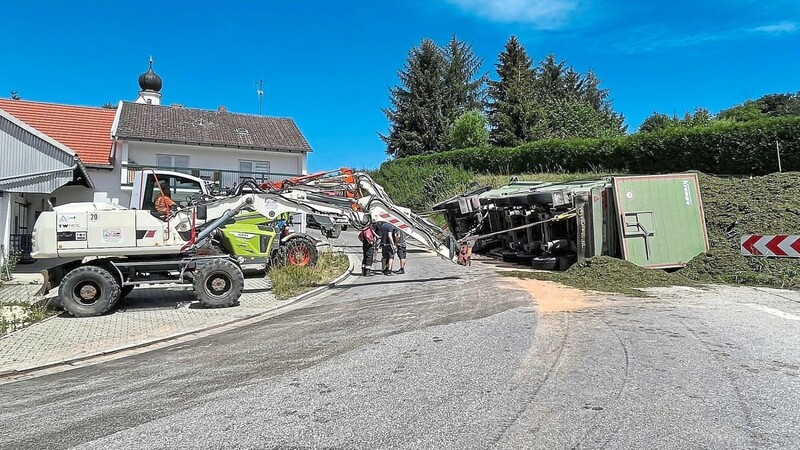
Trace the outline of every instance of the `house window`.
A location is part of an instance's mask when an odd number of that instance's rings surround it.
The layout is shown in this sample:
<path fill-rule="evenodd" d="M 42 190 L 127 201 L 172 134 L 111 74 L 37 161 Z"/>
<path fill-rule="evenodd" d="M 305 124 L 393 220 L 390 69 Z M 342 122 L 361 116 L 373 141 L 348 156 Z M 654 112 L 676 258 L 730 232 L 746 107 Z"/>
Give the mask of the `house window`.
<path fill-rule="evenodd" d="M 267 176 L 270 172 L 270 161 L 265 161 L 239 160 L 240 181 L 250 178 L 252 178 L 260 182 L 267 181 L 269 177 Z"/>
<path fill-rule="evenodd" d="M 189 167 L 189 156 L 171 155 L 167 155 L 157 154 L 157 166 L 161 167 L 170 168 L 184 168 L 184 169 Z"/>

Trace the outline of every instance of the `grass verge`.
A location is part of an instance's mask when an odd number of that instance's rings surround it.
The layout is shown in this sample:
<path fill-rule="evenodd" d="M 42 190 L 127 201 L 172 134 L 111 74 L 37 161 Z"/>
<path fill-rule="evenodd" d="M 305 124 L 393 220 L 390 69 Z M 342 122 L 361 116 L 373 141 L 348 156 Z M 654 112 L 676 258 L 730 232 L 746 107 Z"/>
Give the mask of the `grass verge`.
<path fill-rule="evenodd" d="M 626 261 L 607 256 L 597 256 L 574 265 L 565 272 L 509 272 L 503 274 L 524 278 L 531 278 L 546 281 L 553 281 L 579 289 L 622 294 L 635 297 L 647 297 L 648 293 L 641 289 L 653 287 L 684 286 L 693 286 L 695 282 L 677 273 L 669 273 L 662 270 L 646 269 Z"/>
<path fill-rule="evenodd" d="M 740 237 L 745 234 L 797 234 L 800 230 L 800 172 L 789 172 L 746 178 L 722 178 L 700 174 L 699 178 L 710 244 L 709 252 L 697 256 L 680 272 L 686 277 L 703 282 L 712 282 L 770 286 L 782 288 L 800 288 L 800 266 L 797 259 L 754 257 L 745 257 L 740 254 Z"/>
<path fill-rule="evenodd" d="M 320 254 L 316 265 L 312 267 L 304 267 L 288 266 L 271 269 L 269 273 L 273 293 L 278 299 L 283 300 L 324 285 L 341 275 L 349 268 L 349 262 L 347 256 L 341 252 L 324 252 Z"/>
<path fill-rule="evenodd" d="M 0 336 L 10 333 L 57 314 L 59 313 L 48 306 L 48 301 L 30 302 L 19 300 L 21 301 L 10 301 L 0 302 Z"/>

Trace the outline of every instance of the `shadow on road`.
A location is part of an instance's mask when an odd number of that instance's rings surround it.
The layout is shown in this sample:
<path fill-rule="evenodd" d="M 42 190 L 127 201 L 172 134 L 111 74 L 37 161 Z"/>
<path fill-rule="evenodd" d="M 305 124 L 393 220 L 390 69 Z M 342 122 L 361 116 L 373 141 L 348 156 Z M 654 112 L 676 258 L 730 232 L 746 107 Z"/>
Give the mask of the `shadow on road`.
<path fill-rule="evenodd" d="M 378 279 L 372 278 L 375 282 L 358 283 L 343 285 L 337 285 L 332 287 L 331 289 L 343 289 L 353 287 L 394 284 L 409 283 L 422 283 L 436 281 L 457 280 L 462 278 L 458 276 L 454 276 L 430 278 L 412 279 L 388 279 L 384 276 L 379 274 L 373 275 Z M 355 273 L 351 273 L 354 275 L 365 278 Z M 403 275 L 394 275 L 397 277 L 401 277 Z"/>

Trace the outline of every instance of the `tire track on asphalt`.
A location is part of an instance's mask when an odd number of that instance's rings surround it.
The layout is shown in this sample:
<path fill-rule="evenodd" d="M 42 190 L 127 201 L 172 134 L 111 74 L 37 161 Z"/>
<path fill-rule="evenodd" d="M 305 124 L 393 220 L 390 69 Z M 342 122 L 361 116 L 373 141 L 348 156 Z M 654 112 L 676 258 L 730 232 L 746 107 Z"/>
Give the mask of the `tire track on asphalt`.
<path fill-rule="evenodd" d="M 624 354 L 624 376 L 622 382 L 611 400 L 610 404 L 619 404 L 623 393 L 627 387 L 629 378 L 630 360 L 629 350 L 615 328 L 602 316 L 597 317 L 606 325 L 616 338 Z M 582 443 L 591 433 L 595 431 L 602 422 L 610 420 L 612 418 L 598 415 L 600 414 L 594 414 L 590 426 L 586 431 L 578 442 L 574 444 L 571 448 L 573 450 L 580 448 Z M 616 425 L 597 448 L 604 448 L 609 444 L 611 440 L 618 432 L 621 427 L 621 423 L 618 419 Z M 603 411 L 608 411 L 611 409 L 607 407 Z"/>
<path fill-rule="evenodd" d="M 705 350 L 711 354 L 715 362 L 720 368 L 720 373 L 730 386 L 733 391 L 736 398 L 736 403 L 742 413 L 745 422 L 747 435 L 750 440 L 750 448 L 759 448 L 764 445 L 758 445 L 759 439 L 755 432 L 756 427 L 753 421 L 753 413 L 746 401 L 741 390 L 737 385 L 732 372 L 719 351 L 719 347 L 715 349 L 711 347 L 714 345 L 706 341 L 691 327 L 683 319 L 675 317 L 677 320 L 687 331 Z M 701 323 L 705 328 L 708 328 L 707 324 Z"/>
<path fill-rule="evenodd" d="M 501 439 L 505 437 L 512 426 L 517 423 L 521 416 L 530 406 L 541 391 L 551 378 L 560 368 L 566 355 L 565 349 L 569 335 L 570 312 L 563 312 L 559 314 L 563 319 L 561 323 L 563 331 L 563 336 L 557 349 L 557 354 L 547 371 L 544 377 L 526 398 L 522 405 L 515 410 L 509 418 L 504 420 L 501 426 L 497 431 L 497 435 L 489 440 L 488 447 L 493 448 L 497 447 Z M 530 431 L 530 438 L 533 439 L 540 429 L 540 422 L 537 422 L 536 427 Z M 524 370 L 523 379 L 519 381 L 522 385 L 531 374 L 526 372 L 531 372 L 528 370 Z M 537 329 L 541 326 L 541 322 L 537 325 Z M 541 321 L 541 315 L 539 315 L 539 321 Z"/>

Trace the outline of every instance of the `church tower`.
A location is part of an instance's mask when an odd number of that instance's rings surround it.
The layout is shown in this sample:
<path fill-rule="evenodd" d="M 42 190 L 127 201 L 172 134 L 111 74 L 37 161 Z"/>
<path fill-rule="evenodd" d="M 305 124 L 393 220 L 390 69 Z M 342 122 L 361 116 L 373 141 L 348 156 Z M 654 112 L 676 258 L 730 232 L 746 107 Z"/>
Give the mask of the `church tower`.
<path fill-rule="evenodd" d="M 153 70 L 153 60 L 150 56 L 149 67 L 148 71 L 140 75 L 138 80 L 141 90 L 135 103 L 143 103 L 156 105 L 160 105 L 161 97 L 162 80 Z"/>

